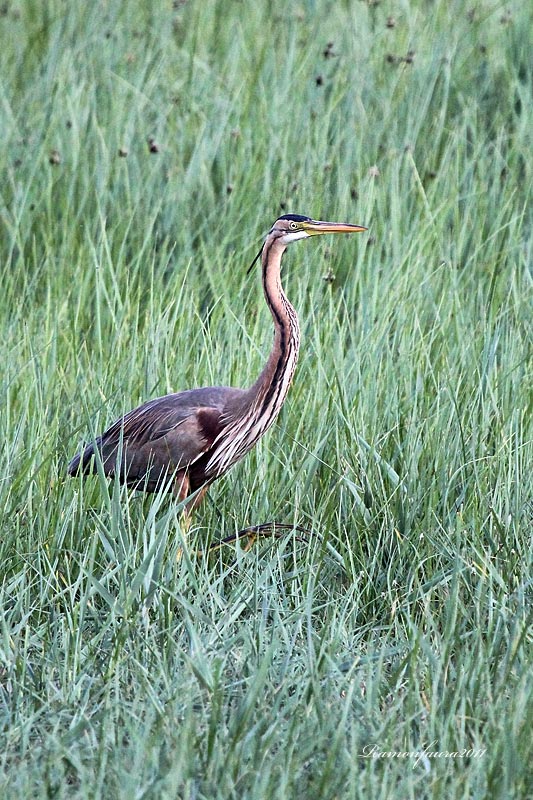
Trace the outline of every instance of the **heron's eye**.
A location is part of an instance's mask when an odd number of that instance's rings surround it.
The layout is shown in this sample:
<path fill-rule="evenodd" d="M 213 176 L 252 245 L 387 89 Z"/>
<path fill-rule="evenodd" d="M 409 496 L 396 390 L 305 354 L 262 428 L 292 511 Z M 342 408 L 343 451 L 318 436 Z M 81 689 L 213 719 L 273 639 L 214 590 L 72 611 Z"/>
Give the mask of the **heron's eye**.
<path fill-rule="evenodd" d="M 289 227 L 291 230 L 295 230 L 298 228 L 298 224 L 294 221 L 290 221 L 289 226 Z"/>

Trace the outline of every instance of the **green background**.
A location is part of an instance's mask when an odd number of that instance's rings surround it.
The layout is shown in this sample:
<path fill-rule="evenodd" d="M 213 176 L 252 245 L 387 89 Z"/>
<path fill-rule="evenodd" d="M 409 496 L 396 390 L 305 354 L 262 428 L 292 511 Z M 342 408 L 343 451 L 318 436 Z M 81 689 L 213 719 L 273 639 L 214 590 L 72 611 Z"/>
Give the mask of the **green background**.
<path fill-rule="evenodd" d="M 8 798 L 519 798 L 531 797 L 532 727 L 531 619 L 532 439 L 532 8 L 525 2 L 214 2 L 73 2 L 21 0 L 0 7 L 0 376 L 2 385 L 0 507 L 0 793 Z M 288 211 L 367 225 L 369 233 L 298 243 L 286 255 L 283 280 L 302 323 L 302 352 L 293 387 L 277 425 L 246 460 L 215 486 L 194 521 L 182 559 L 178 507 L 166 497 L 143 498 L 98 478 L 68 480 L 65 465 L 81 444 L 132 406 L 168 391 L 216 383 L 247 386 L 257 376 L 270 346 L 272 326 L 256 275 L 245 274 L 265 232 L 280 213 Z M 273 520 L 299 524 L 311 535 L 259 541 L 248 553 L 235 544 L 198 558 L 194 551 L 249 524 Z M 480 757 L 364 758 L 374 744 L 380 752 L 484 750 Z"/>

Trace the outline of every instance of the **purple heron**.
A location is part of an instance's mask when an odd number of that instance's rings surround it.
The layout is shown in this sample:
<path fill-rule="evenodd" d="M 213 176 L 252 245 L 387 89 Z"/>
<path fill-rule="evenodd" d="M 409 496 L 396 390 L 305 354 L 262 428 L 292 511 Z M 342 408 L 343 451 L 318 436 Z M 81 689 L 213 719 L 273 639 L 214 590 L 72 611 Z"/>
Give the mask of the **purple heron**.
<path fill-rule="evenodd" d="M 275 420 L 286 398 L 298 358 L 300 336 L 297 314 L 284 293 L 280 278 L 282 256 L 288 245 L 297 240 L 328 233 L 352 233 L 367 230 L 361 226 L 344 223 L 317 221 L 303 215 L 287 214 L 276 220 L 254 262 L 261 258 L 264 295 L 274 321 L 274 342 L 265 366 L 254 384 L 247 389 L 218 386 L 181 391 L 148 401 L 119 419 L 71 460 L 68 469 L 69 476 L 97 472 L 96 450 L 106 476 L 118 476 L 119 480 L 136 489 L 151 493 L 168 486 L 182 502 L 193 495 L 185 507 L 188 514 L 200 503 L 209 485 L 223 475 L 251 449 Z"/>

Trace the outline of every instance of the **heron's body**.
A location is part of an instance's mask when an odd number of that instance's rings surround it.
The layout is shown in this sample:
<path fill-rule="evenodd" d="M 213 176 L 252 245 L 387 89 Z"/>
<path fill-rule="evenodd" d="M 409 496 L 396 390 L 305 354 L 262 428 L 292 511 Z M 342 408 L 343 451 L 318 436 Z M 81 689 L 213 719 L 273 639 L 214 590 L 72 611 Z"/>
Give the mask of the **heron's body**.
<path fill-rule="evenodd" d="M 119 464 L 121 480 L 131 486 L 149 492 L 157 491 L 174 474 L 186 470 L 189 477 L 189 489 L 191 493 L 208 481 L 207 458 L 215 441 L 222 431 L 225 408 L 242 399 L 243 390 L 226 387 L 207 387 L 171 394 L 146 402 L 117 421 L 82 452 L 75 457 L 69 466 L 69 474 L 76 474 L 81 466 L 83 472 L 95 471 L 94 453 L 96 448 L 99 452 L 105 474 L 113 477 L 117 470 L 117 458 L 120 452 Z"/>
<path fill-rule="evenodd" d="M 248 389 L 219 386 L 194 389 L 171 394 L 147 402 L 122 417 L 72 460 L 68 470 L 71 475 L 96 471 L 95 450 L 98 450 L 105 474 L 110 477 L 118 473 L 120 480 L 137 489 L 153 492 L 164 486 L 172 488 L 182 500 L 197 490 L 207 486 L 226 472 L 250 450 L 275 420 L 285 400 L 297 362 L 300 336 L 297 315 L 283 291 L 280 280 L 281 258 L 289 242 L 315 233 L 336 232 L 354 232 L 365 228 L 346 224 L 316 222 L 298 215 L 285 215 L 276 222 L 266 239 L 261 253 L 263 286 L 266 300 L 273 318 L 275 333 L 273 346 L 266 364 L 256 382 Z M 192 503 L 196 505 L 204 494 L 200 492 Z"/>

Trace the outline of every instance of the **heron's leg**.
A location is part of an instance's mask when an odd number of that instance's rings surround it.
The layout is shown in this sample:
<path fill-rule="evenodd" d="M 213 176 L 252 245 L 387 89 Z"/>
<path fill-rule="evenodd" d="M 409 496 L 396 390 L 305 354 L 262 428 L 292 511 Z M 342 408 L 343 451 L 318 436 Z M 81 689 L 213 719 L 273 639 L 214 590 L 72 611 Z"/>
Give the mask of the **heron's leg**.
<path fill-rule="evenodd" d="M 247 541 L 242 550 L 246 553 L 249 552 L 254 545 L 258 541 L 258 536 L 256 532 L 251 532 L 247 534 Z"/>
<path fill-rule="evenodd" d="M 208 490 L 208 486 L 203 486 L 205 487 L 200 488 L 197 494 L 186 504 L 184 513 L 185 513 L 192 518 L 193 513 L 199 506 L 202 502 Z"/>
<path fill-rule="evenodd" d="M 179 502 L 183 502 L 189 494 L 190 483 L 187 473 L 184 471 L 179 471 L 176 475 L 172 489 L 172 493 Z M 180 527 L 182 534 L 183 540 L 186 540 L 188 531 L 191 523 L 191 517 L 186 513 L 186 505 L 182 510 L 180 518 Z M 183 547 L 180 546 L 177 552 L 176 557 L 177 561 L 181 561 L 183 554 Z"/>
<path fill-rule="evenodd" d="M 191 492 L 191 489 L 189 477 L 185 471 L 179 471 L 176 476 L 173 491 L 174 496 L 181 502 L 185 501 Z M 204 486 L 198 492 L 189 502 L 185 504 L 183 511 L 183 523 L 186 530 L 190 527 L 193 513 L 203 500 L 207 491 L 208 487 Z"/>
<path fill-rule="evenodd" d="M 181 502 L 188 496 L 190 489 L 190 483 L 188 475 L 185 470 L 181 470 L 176 473 L 172 490 L 174 496 Z"/>
<path fill-rule="evenodd" d="M 208 487 L 204 485 L 198 492 L 183 508 L 180 523 L 182 533 L 186 536 L 192 523 L 193 514 L 195 510 L 201 503 L 207 491 Z M 189 496 L 191 488 L 188 474 L 184 471 L 179 471 L 176 476 L 173 489 L 174 496 L 182 503 Z M 181 547 L 176 558 L 181 559 L 182 552 Z"/>

